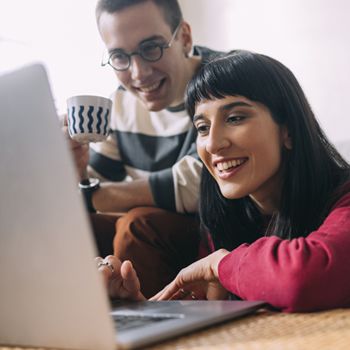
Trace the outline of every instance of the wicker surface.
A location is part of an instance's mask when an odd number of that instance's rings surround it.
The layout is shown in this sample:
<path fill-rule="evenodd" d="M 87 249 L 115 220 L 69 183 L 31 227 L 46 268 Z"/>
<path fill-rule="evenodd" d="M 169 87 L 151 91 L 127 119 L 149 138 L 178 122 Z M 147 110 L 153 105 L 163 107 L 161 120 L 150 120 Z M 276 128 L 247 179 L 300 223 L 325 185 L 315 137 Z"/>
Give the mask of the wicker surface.
<path fill-rule="evenodd" d="M 333 349 L 340 350 L 345 349 L 350 350 L 350 310 L 340 309 L 327 312 L 304 314 L 286 314 L 263 311 L 257 314 L 194 333 L 147 348 L 149 350 L 209 350 L 222 350 L 226 349 L 243 350 L 306 350 L 310 349 L 315 350 Z M 0 346 L 0 350 L 22 350 L 22 348 L 9 348 Z"/>
<path fill-rule="evenodd" d="M 226 349 L 243 350 L 287 350 L 291 349 L 296 350 L 303 350 L 314 349 L 319 350 L 328 349 L 334 349 L 338 350 L 343 349 L 350 350 L 350 310 L 339 309 L 327 312 L 304 314 L 289 314 L 266 312 L 262 312 L 257 315 L 250 316 L 215 327 L 173 340 L 147 349 L 158 350 L 182 349 L 191 350 L 222 350 Z"/>

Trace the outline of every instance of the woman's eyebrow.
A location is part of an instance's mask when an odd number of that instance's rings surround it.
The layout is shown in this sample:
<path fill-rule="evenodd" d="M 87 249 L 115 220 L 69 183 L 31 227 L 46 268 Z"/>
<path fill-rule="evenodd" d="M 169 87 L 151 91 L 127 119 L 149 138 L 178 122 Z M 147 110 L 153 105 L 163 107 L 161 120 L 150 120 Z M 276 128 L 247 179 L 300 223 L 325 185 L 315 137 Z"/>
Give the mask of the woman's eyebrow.
<path fill-rule="evenodd" d="M 242 101 L 238 101 L 234 102 L 221 106 L 220 109 L 221 110 L 225 111 L 233 109 L 237 107 L 247 107 L 251 108 L 254 107 L 250 104 L 246 102 Z"/>
<path fill-rule="evenodd" d="M 237 107 L 247 107 L 252 108 L 254 107 L 250 104 L 246 102 L 242 101 L 237 101 L 219 107 L 220 110 L 225 111 L 231 110 Z M 201 114 L 197 114 L 199 115 L 194 115 L 193 119 L 193 123 L 201 119 L 204 119 L 204 116 Z"/>
<path fill-rule="evenodd" d="M 193 122 L 194 124 L 197 120 L 204 119 L 204 116 L 201 114 L 197 115 L 194 115 L 192 123 Z"/>

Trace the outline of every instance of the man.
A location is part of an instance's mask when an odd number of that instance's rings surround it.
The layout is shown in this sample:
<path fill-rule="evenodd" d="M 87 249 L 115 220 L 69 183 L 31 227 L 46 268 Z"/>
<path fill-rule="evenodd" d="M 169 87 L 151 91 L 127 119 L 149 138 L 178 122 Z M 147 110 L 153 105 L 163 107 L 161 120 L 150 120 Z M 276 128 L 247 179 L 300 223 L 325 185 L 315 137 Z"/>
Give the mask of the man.
<path fill-rule="evenodd" d="M 194 261 L 198 257 L 199 235 L 198 223 L 193 214 L 197 211 L 198 193 L 201 165 L 197 158 L 195 147 L 195 132 L 184 108 L 183 98 L 186 85 L 201 64 L 215 52 L 199 47 L 192 48 L 192 39 L 190 25 L 183 20 L 177 0 L 99 0 L 96 9 L 96 16 L 99 32 L 107 48 L 106 57 L 102 64 L 111 66 L 120 84 L 113 96 L 112 129 L 107 141 L 99 144 L 91 145 L 89 156 L 87 147 L 71 142 L 81 180 L 85 178 L 87 162 L 89 175 L 105 180 L 100 184 L 83 190 L 90 211 L 124 213 L 117 221 L 114 243 L 114 254 L 121 260 L 131 259 L 141 281 L 144 295 L 149 296 L 169 282 L 181 268 Z M 112 242 L 116 217 L 92 213 L 92 222 L 101 255 L 109 254 L 108 249 Z"/>

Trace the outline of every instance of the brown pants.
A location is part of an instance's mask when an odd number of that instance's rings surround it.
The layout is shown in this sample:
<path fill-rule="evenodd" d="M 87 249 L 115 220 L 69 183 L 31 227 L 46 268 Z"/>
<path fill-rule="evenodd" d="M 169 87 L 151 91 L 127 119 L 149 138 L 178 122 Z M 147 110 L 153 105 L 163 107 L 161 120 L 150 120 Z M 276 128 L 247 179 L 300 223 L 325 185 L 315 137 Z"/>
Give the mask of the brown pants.
<path fill-rule="evenodd" d="M 142 292 L 146 297 L 150 297 L 160 290 L 173 279 L 180 270 L 197 259 L 200 239 L 198 221 L 192 216 L 179 214 L 152 207 L 139 207 L 131 210 L 123 216 L 118 218 L 105 215 L 95 214 L 91 216 L 95 236 L 101 257 L 112 253 L 112 245 L 114 249 L 114 254 L 123 261 L 128 259 L 132 262 L 140 280 Z M 115 234 L 114 223 L 116 227 L 116 236 Z"/>

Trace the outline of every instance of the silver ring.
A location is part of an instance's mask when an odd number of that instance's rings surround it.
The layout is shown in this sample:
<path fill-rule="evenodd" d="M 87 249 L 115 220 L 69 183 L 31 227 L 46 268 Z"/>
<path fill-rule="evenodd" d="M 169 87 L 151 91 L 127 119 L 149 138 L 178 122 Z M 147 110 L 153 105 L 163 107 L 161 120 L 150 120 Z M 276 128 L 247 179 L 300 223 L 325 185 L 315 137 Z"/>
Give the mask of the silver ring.
<path fill-rule="evenodd" d="M 111 273 L 115 273 L 113 272 L 115 271 L 113 266 L 110 262 L 106 261 L 102 261 L 98 263 L 97 266 L 99 269 L 102 266 L 106 266 L 110 269 Z"/>
<path fill-rule="evenodd" d="M 179 293 L 181 293 L 180 297 L 183 298 L 187 297 L 190 293 L 191 295 L 191 292 L 189 291 L 187 291 L 182 288 L 179 290 Z"/>

